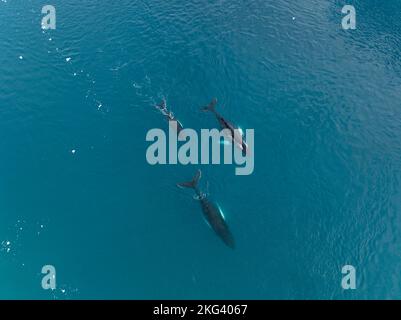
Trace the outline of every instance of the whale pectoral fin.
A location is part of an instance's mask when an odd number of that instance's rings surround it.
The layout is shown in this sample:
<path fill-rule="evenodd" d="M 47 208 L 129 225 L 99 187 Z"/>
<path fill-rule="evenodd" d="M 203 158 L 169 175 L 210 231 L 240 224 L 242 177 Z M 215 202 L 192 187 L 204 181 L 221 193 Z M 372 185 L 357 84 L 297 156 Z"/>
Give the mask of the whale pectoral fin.
<path fill-rule="evenodd" d="M 213 230 L 213 229 L 210 224 L 205 218 L 204 220 L 205 222 L 209 228 Z"/>
<path fill-rule="evenodd" d="M 232 141 L 230 141 L 225 139 L 222 141 L 220 141 L 221 146 L 222 145 L 231 146 L 232 145 Z"/>

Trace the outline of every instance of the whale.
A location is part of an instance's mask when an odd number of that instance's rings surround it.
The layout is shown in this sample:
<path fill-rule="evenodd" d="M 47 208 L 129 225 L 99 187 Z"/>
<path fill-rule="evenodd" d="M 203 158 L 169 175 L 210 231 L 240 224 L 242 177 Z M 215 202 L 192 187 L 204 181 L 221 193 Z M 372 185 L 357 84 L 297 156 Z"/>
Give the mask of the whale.
<path fill-rule="evenodd" d="M 176 129 L 178 135 L 183 129 L 183 126 L 181 122 L 177 119 L 175 117 L 173 113 L 167 109 L 166 101 L 164 100 L 158 104 L 157 103 L 155 107 L 159 110 L 169 123 L 171 125 L 171 122 L 176 122 L 177 125 L 175 126 L 170 126 L 173 128 L 177 128 Z"/>
<path fill-rule="evenodd" d="M 177 186 L 181 188 L 189 188 L 194 190 L 200 203 L 203 214 L 206 221 L 209 226 L 215 233 L 224 243 L 227 246 L 232 249 L 235 249 L 235 241 L 233 236 L 225 220 L 224 215 L 218 205 L 208 199 L 206 195 L 199 190 L 198 184 L 201 177 L 201 171 L 199 169 L 191 181 L 187 182 L 178 183 Z"/>
<path fill-rule="evenodd" d="M 217 98 L 213 98 L 209 104 L 210 105 L 204 106 L 200 109 L 205 112 L 212 112 L 215 116 L 222 129 L 228 129 L 229 135 L 228 137 L 233 143 L 235 145 L 244 153 L 246 153 L 248 149 L 248 146 L 243 136 L 243 133 L 241 129 L 235 126 L 235 125 L 228 121 L 217 112 L 216 111 L 216 106 L 218 101 Z"/>

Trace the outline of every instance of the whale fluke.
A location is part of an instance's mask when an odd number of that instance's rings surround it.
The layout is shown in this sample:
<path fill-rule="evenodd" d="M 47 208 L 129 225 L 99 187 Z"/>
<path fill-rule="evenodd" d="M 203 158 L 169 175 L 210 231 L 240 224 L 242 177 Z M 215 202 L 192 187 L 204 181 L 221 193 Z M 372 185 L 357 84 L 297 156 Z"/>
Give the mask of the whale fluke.
<path fill-rule="evenodd" d="M 190 188 L 194 189 L 196 188 L 199 181 L 201 177 L 201 170 L 198 170 L 194 177 L 191 181 L 188 182 L 178 183 L 177 186 L 183 188 Z"/>
<path fill-rule="evenodd" d="M 156 104 L 156 108 L 157 108 L 162 111 L 167 111 L 166 101 L 164 100 L 163 99 L 160 103 Z"/>
<path fill-rule="evenodd" d="M 215 112 L 215 107 L 218 101 L 217 102 L 217 98 L 213 98 L 213 99 L 208 106 L 203 106 L 201 110 L 205 112 L 209 111 L 211 112 Z"/>

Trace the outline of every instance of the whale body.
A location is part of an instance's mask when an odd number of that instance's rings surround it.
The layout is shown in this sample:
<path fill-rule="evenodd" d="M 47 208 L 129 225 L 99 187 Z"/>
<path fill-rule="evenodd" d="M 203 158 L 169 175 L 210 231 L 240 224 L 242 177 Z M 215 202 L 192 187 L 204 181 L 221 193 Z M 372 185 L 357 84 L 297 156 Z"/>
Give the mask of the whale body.
<path fill-rule="evenodd" d="M 198 183 L 201 177 L 201 172 L 199 169 L 194 178 L 190 181 L 177 184 L 179 187 L 186 188 L 190 188 L 194 190 L 199 199 L 204 217 L 211 228 L 222 241 L 229 247 L 233 249 L 235 248 L 235 243 L 234 238 L 224 218 L 224 215 L 221 210 L 216 204 L 211 201 L 202 193 L 198 187 Z"/>

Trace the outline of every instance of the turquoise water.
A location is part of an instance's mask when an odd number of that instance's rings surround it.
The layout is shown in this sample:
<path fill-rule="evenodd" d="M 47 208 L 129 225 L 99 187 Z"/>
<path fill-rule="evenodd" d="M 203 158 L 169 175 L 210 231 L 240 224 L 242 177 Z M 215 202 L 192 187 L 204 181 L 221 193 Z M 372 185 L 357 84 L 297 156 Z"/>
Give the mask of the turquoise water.
<path fill-rule="evenodd" d="M 1 0 L 0 8 L 0 298 L 71 299 L 102 298 L 165 299 L 213 298 L 240 299 L 334 299 L 401 298 L 401 105 L 401 38 L 400 1 L 268 0 L 239 1 L 227 0 L 204 1 L 196 0 L 104 1 L 53 0 L 57 16 L 57 30 L 41 30 L 43 1 Z M 186 128 L 214 128 L 217 124 L 214 118 L 198 111 L 215 96 L 219 99 L 218 111 L 243 128 L 255 128 L 255 172 L 249 176 L 234 176 L 234 166 L 150 166 L 146 160 L 146 132 L 152 128 L 166 128 L 166 123 L 153 106 L 163 98 Z M 236 250 L 228 249 L 204 223 L 199 204 L 189 191 L 176 188 L 176 183 L 190 178 L 199 167 L 203 170 L 202 187 L 222 208 L 236 240 Z M 354 4 L 357 11 L 357 30 L 341 30 L 341 7 L 346 4 Z M 49 292 L 41 288 L 41 268 L 49 263 L 57 269 L 57 289 Z M 341 286 L 341 267 L 352 264 L 357 269 L 357 290 L 344 291 Z"/>

